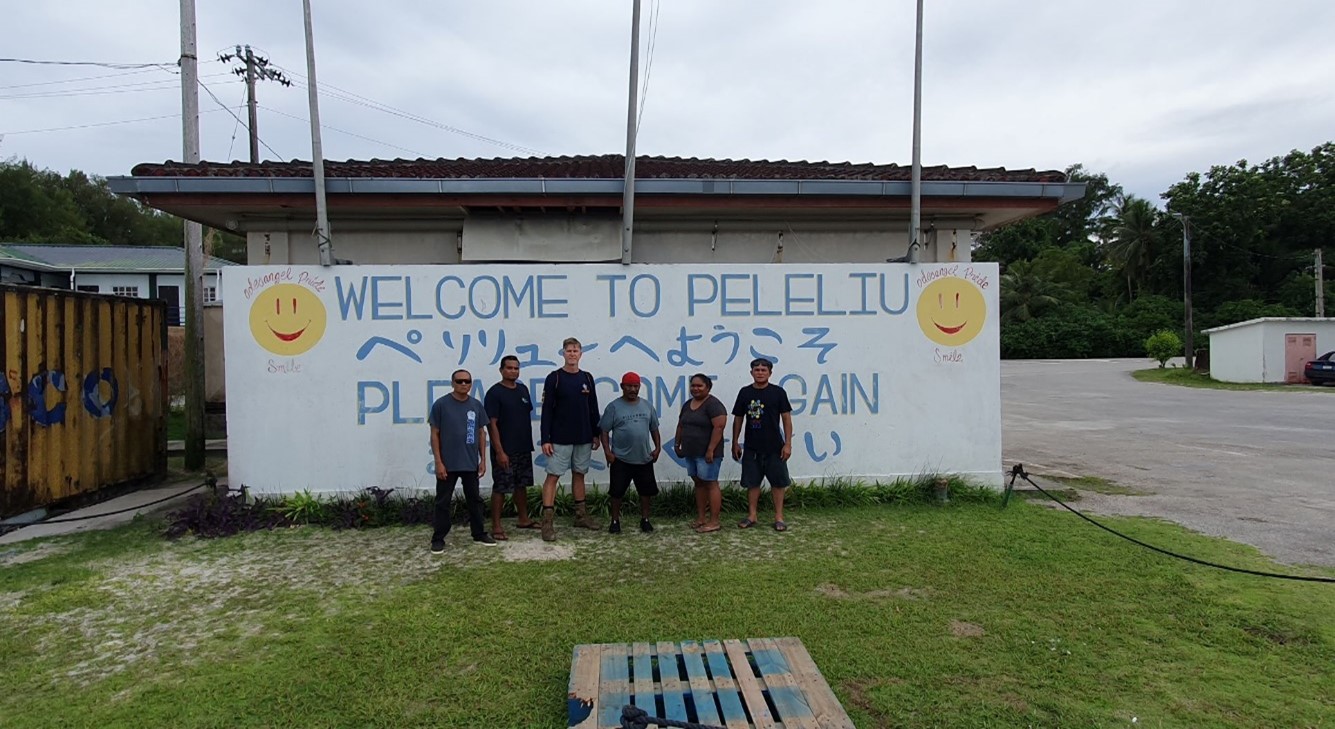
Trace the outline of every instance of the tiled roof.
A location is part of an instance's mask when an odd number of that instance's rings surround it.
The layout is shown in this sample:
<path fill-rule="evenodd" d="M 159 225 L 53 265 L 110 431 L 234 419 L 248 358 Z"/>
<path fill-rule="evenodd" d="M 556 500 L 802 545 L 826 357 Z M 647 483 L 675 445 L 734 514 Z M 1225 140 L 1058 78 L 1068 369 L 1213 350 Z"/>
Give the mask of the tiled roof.
<path fill-rule="evenodd" d="M 621 179 L 624 175 L 624 155 L 472 159 L 363 160 L 325 161 L 324 170 L 326 177 L 347 178 L 475 179 L 480 178 L 528 179 L 543 178 Z M 867 163 L 829 162 L 725 160 L 668 157 L 637 157 L 636 178 L 643 179 L 848 180 L 909 181 L 912 168 L 895 164 L 880 165 Z M 304 178 L 313 175 L 310 161 L 248 163 L 244 162 L 186 164 L 170 162 L 137 164 L 132 171 L 134 177 L 241 177 Z M 922 168 L 923 181 L 1065 183 L 1064 172 L 989 168 L 935 166 Z"/>
<path fill-rule="evenodd" d="M 25 263 L 58 270 L 101 271 L 184 271 L 184 249 L 179 247 L 161 246 L 126 246 L 0 243 L 0 262 L 11 261 L 21 264 Z M 223 259 L 205 256 L 205 268 L 209 270 L 236 264 Z"/>

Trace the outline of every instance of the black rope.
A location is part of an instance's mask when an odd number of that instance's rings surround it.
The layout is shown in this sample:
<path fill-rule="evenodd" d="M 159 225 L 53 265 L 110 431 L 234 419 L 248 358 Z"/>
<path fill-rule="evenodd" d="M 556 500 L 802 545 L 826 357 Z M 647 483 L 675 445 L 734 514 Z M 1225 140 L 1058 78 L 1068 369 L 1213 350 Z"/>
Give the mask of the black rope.
<path fill-rule="evenodd" d="M 1017 476 L 1030 484 L 1042 494 L 1089 523 L 1114 535 L 1140 546 L 1161 554 L 1205 566 L 1227 571 L 1269 578 L 1322 583 L 1335 583 L 1335 578 L 1296 575 L 1253 570 L 1211 562 L 1178 553 L 1152 545 L 1117 531 L 1093 519 L 1070 506 L 1036 484 L 1025 471 L 1022 464 L 1016 464 L 1012 469 L 1010 482 L 1007 487 L 1003 506 L 1008 499 Z"/>
<path fill-rule="evenodd" d="M 74 517 L 45 520 L 17 526 L 14 531 L 30 526 L 76 522 L 117 515 L 150 507 L 179 497 L 205 487 L 216 485 L 216 480 L 211 477 L 203 482 L 186 490 L 151 502 L 113 511 Z"/>
<path fill-rule="evenodd" d="M 666 727 L 673 727 L 679 729 L 727 729 L 723 727 L 692 722 L 675 720 L 648 715 L 644 710 L 632 705 L 624 705 L 622 712 L 620 726 L 624 729 L 647 729 L 651 724 Z"/>

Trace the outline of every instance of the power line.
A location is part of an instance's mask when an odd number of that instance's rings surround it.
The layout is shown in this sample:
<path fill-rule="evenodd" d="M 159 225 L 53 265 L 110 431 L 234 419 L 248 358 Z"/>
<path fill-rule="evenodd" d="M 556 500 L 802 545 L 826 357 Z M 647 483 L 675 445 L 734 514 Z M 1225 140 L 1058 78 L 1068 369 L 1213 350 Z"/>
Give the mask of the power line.
<path fill-rule="evenodd" d="M 646 70 L 641 89 L 640 100 L 640 107 L 637 113 L 635 133 L 637 139 L 645 107 L 656 46 L 656 38 L 659 27 L 658 17 L 662 6 L 661 0 L 657 0 L 654 5 L 650 20 L 650 37 L 647 45 L 646 60 Z"/>
<path fill-rule="evenodd" d="M 110 95 L 179 89 L 179 82 L 171 80 L 159 80 L 145 82 L 53 91 L 47 91 L 13 94 L 4 96 L 0 96 L 0 100 L 9 100 L 59 98 L 85 96 Z M 202 78 L 214 78 L 232 75 L 227 73 L 208 75 Z"/>
<path fill-rule="evenodd" d="M 139 63 L 133 64 L 75 61 L 44 60 L 19 58 L 0 58 L 0 62 L 39 65 L 76 66 L 87 66 L 102 67 L 121 70 L 155 68 L 175 65 L 175 63 Z"/>
<path fill-rule="evenodd" d="M 0 86 L 0 90 L 9 89 L 61 84 L 92 80 L 143 74 L 151 72 L 158 69 L 141 69 L 126 72 L 83 77 L 69 79 Z"/>
<path fill-rule="evenodd" d="M 547 156 L 546 152 L 537 149 L 499 140 L 436 121 L 383 103 L 327 83 L 321 83 L 319 91 L 321 95 L 368 108 L 456 134 L 522 153 L 538 156 Z M 298 84 L 305 88 L 305 76 L 273 63 L 276 68 L 282 70 L 290 76 L 301 79 Z"/>
<path fill-rule="evenodd" d="M 358 138 L 417 155 L 423 158 L 430 157 L 427 154 L 413 149 L 404 147 L 352 132 L 327 125 L 322 123 L 321 128 Z M 269 112 L 303 122 L 309 124 L 309 119 L 301 117 L 297 115 L 290 114 L 268 107 L 263 107 Z"/>
<path fill-rule="evenodd" d="M 203 88 L 221 109 L 225 111 L 230 115 L 240 124 L 240 117 L 224 104 L 214 93 L 209 86 L 200 81 L 198 85 Z M 261 139 L 257 137 L 258 141 L 275 156 L 276 159 L 282 159 L 282 156 L 278 153 L 269 145 Z"/>
<path fill-rule="evenodd" d="M 172 118 L 180 118 L 181 114 L 177 113 L 132 119 L 103 122 L 61 127 L 12 131 L 0 132 L 0 135 L 12 135 L 74 130 L 115 125 L 126 124 Z M 215 112 L 218 110 L 203 110 L 200 114 Z"/>

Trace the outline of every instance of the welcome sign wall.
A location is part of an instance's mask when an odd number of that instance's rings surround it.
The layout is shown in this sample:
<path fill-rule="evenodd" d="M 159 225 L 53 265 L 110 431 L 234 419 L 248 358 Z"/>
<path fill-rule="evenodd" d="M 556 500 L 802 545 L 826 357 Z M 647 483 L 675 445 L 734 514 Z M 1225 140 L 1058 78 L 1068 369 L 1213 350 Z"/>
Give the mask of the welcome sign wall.
<path fill-rule="evenodd" d="M 601 405 L 618 396 L 621 373 L 636 370 L 645 381 L 641 393 L 659 412 L 665 447 L 657 469 L 661 481 L 688 480 L 670 443 L 691 373 L 704 372 L 716 380 L 713 392 L 730 410 L 738 388 L 750 382 L 748 361 L 761 355 L 776 362 L 773 379 L 790 393 L 796 433 L 790 470 L 796 478 L 889 478 L 932 472 L 963 473 L 990 484 L 1001 484 L 1000 377 L 996 264 L 783 265 L 594 265 L 239 267 L 224 269 L 226 379 L 230 477 L 257 492 L 350 491 L 368 487 L 429 488 L 435 484 L 426 417 L 433 400 L 450 392 L 449 376 L 458 367 L 470 370 L 479 399 L 496 380 L 501 357 L 514 354 L 521 360 L 522 378 L 539 400 L 544 377 L 561 363 L 561 340 L 572 335 L 584 342 L 583 368 L 593 373 Z M 735 481 L 741 468 L 728 458 L 721 478 Z M 606 468 L 597 456 L 591 480 L 606 484 Z"/>

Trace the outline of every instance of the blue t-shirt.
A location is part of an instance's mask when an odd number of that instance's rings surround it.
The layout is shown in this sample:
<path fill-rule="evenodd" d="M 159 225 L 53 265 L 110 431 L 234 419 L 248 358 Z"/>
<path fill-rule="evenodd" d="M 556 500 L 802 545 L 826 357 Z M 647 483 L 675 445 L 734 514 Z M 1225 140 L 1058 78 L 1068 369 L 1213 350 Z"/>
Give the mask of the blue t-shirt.
<path fill-rule="evenodd" d="M 651 432 L 659 429 L 659 420 L 653 407 L 641 397 L 632 403 L 624 398 L 618 398 L 609 403 L 599 423 L 601 431 L 610 435 L 610 446 L 615 457 L 629 464 L 650 464 L 654 446 Z"/>
<path fill-rule="evenodd" d="M 441 459 L 447 471 L 476 471 L 480 464 L 480 439 L 484 437 L 485 429 L 489 421 L 483 404 L 471 396 L 460 402 L 451 394 L 440 398 L 433 404 L 429 418 L 430 427 L 439 430 L 440 450 Z"/>

